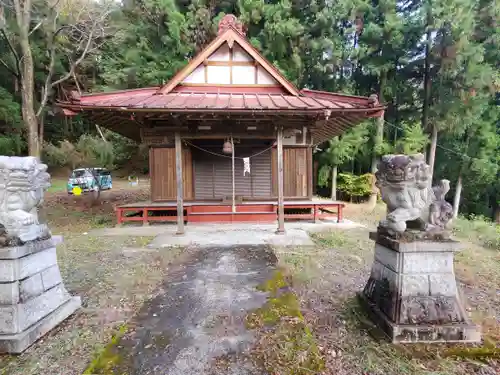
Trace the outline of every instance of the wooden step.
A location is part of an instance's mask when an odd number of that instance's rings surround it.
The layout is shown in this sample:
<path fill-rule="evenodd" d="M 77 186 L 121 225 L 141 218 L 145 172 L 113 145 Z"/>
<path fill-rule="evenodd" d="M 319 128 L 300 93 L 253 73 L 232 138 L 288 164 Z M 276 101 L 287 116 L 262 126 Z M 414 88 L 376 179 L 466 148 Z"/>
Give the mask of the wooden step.
<path fill-rule="evenodd" d="M 230 212 L 229 213 L 223 212 L 206 212 L 202 213 L 198 212 L 192 213 L 194 212 L 189 213 L 187 217 L 188 222 L 204 222 L 208 223 L 213 222 L 223 223 L 244 222 L 272 222 L 277 220 L 277 216 L 275 212 L 267 212 Z"/>
<path fill-rule="evenodd" d="M 218 212 L 223 213 L 232 213 L 232 205 L 194 205 L 189 209 L 193 213 L 214 213 Z M 267 204 L 263 205 L 237 205 L 237 212 L 254 212 L 258 213 L 265 212 L 275 212 L 276 210 L 272 204 Z"/>
<path fill-rule="evenodd" d="M 207 215 L 254 215 L 252 214 L 261 215 L 276 215 L 276 213 L 275 212 L 265 211 L 251 211 L 247 212 L 193 212 L 189 213 L 190 216 Z"/>

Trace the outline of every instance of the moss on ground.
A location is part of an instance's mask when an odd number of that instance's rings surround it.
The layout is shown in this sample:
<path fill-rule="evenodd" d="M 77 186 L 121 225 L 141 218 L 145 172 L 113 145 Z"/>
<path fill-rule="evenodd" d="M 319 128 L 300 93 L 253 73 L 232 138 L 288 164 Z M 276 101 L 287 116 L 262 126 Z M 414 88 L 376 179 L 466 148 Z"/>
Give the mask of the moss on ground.
<path fill-rule="evenodd" d="M 489 358 L 500 359 L 500 347 L 498 347 L 499 343 L 494 338 L 486 336 L 483 340 L 482 346 L 473 346 L 459 345 L 445 349 L 440 355 L 445 358 L 448 357 L 459 359 L 459 358 L 473 360 L 479 360 L 477 361 L 485 360 Z"/>
<path fill-rule="evenodd" d="M 121 325 L 117 331 L 112 337 L 110 341 L 94 358 L 90 364 L 83 373 L 82 375 L 92 375 L 96 374 L 103 375 L 127 375 L 127 373 L 119 370 L 124 361 L 123 355 L 118 350 L 117 346 L 120 340 L 127 331 L 126 325 Z"/>
<path fill-rule="evenodd" d="M 259 330 L 259 341 L 254 350 L 255 360 L 270 373 L 296 375 L 317 374 L 325 368 L 324 360 L 319 350 L 314 336 L 305 322 L 301 312 L 299 302 L 295 294 L 291 292 L 283 272 L 278 270 L 274 273 L 272 278 L 256 288 L 269 293 L 269 298 L 265 305 L 247 315 L 246 324 L 248 328 Z"/>
<path fill-rule="evenodd" d="M 257 286 L 257 290 L 265 292 L 269 292 L 275 294 L 281 289 L 287 287 L 287 283 L 285 279 L 284 273 L 280 270 L 276 270 L 273 274 L 272 278 Z"/>

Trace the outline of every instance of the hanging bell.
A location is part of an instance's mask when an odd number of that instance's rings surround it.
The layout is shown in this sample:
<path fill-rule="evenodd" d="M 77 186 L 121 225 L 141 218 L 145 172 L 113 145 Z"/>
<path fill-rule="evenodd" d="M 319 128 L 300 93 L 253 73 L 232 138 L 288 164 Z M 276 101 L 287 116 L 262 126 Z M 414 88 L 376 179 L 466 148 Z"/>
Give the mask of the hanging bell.
<path fill-rule="evenodd" d="M 228 140 L 226 140 L 223 145 L 223 153 L 228 154 L 232 154 L 233 150 L 232 143 Z"/>

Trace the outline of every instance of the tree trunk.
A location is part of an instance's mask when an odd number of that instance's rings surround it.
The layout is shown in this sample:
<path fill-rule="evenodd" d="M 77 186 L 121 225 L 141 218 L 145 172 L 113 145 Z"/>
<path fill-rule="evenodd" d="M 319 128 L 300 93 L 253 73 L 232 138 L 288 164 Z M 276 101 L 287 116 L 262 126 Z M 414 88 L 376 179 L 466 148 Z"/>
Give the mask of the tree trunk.
<path fill-rule="evenodd" d="M 378 148 L 382 145 L 383 141 L 384 129 L 384 114 L 376 119 L 376 132 L 374 140 L 374 148 L 372 151 L 372 157 L 371 172 L 374 176 L 377 170 L 378 156 Z M 382 72 L 380 75 L 379 95 L 379 102 L 382 103 L 385 101 L 383 96 L 386 78 L 386 72 Z M 376 204 L 377 198 L 377 191 L 374 184 L 374 189 L 371 194 L 369 200 L 369 205 L 374 208 Z"/>
<path fill-rule="evenodd" d="M 422 109 L 422 129 L 429 129 L 429 110 L 431 98 L 431 93 L 432 85 L 430 67 L 430 54 L 431 45 L 430 47 L 431 39 L 431 31 L 429 26 L 427 33 L 427 42 L 425 48 L 425 55 L 424 78 L 424 101 Z"/>
<path fill-rule="evenodd" d="M 453 203 L 453 218 L 457 218 L 458 217 L 459 209 L 460 202 L 463 184 L 462 183 L 462 175 L 460 172 L 457 182 Z"/>
<path fill-rule="evenodd" d="M 432 33 L 431 25 L 432 21 L 432 12 L 429 2 L 426 5 L 426 25 L 427 29 L 426 34 L 425 55 L 424 66 L 424 95 L 423 99 L 422 120 L 422 128 L 425 132 L 429 130 L 428 121 L 430 105 L 432 84 L 431 77 L 431 55 Z"/>
<path fill-rule="evenodd" d="M 377 170 L 378 157 L 377 148 L 381 145 L 383 141 L 384 123 L 384 118 L 385 117 L 381 116 L 376 119 L 376 132 L 374 142 L 374 148 L 372 156 L 371 173 L 373 173 L 374 174 Z"/>
<path fill-rule="evenodd" d="M 38 123 L 34 106 L 34 66 L 31 48 L 29 40 L 29 31 L 31 6 L 31 2 L 24 3 L 18 2 L 16 5 L 16 18 L 19 29 L 19 41 L 22 53 L 21 64 L 21 87 L 22 109 L 22 116 L 28 132 L 28 147 L 30 156 L 40 157 L 40 145 L 38 135 Z"/>
<path fill-rule="evenodd" d="M 382 144 L 383 140 L 384 122 L 384 118 L 385 117 L 381 116 L 377 118 L 377 126 L 374 147 L 371 168 L 371 172 L 374 176 L 377 171 L 378 155 L 376 151 L 377 147 Z M 370 207 L 375 208 L 377 200 L 377 190 L 374 184 L 373 189 L 371 196 L 370 194 L 369 203 Z"/>
<path fill-rule="evenodd" d="M 40 115 L 39 120 L 38 137 L 39 151 L 41 155 L 41 153 L 43 148 L 44 136 L 44 128 L 45 114 L 43 111 Z"/>
<path fill-rule="evenodd" d="M 335 201 L 337 200 L 337 172 L 338 168 L 336 165 L 332 167 L 332 182 L 331 195 L 331 199 Z"/>
<path fill-rule="evenodd" d="M 431 187 L 434 173 L 435 157 L 437 145 L 438 135 L 438 130 L 436 125 L 434 124 L 432 128 L 431 140 L 430 149 L 428 156 L 428 163 L 430 167 L 430 174 L 429 183 Z"/>
<path fill-rule="evenodd" d="M 22 116 L 28 132 L 28 145 L 29 155 L 32 156 L 39 157 L 40 155 L 38 132 L 38 122 L 34 108 L 33 87 L 33 64 L 30 47 L 29 46 L 26 53 L 23 48 L 24 57 L 22 62 L 23 68 L 22 87 L 21 91 L 22 103 Z"/>

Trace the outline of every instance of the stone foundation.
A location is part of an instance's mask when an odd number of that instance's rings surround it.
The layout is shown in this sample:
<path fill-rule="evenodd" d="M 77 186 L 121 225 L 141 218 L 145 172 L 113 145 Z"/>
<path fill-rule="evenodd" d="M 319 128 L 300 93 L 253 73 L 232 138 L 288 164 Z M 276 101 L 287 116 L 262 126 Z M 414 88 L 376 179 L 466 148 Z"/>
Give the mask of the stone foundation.
<path fill-rule="evenodd" d="M 371 233 L 369 237 L 375 241 L 375 254 L 370 277 L 363 292 L 360 296 L 375 322 L 388 334 L 392 341 L 396 343 L 445 341 L 450 342 L 476 342 L 481 340 L 479 328 L 471 324 L 461 302 L 454 273 L 453 255 L 460 247 L 459 243 L 451 240 L 441 241 L 420 241 L 404 242 L 376 233 Z"/>
<path fill-rule="evenodd" d="M 0 352 L 20 353 L 42 336 L 77 310 L 81 306 L 80 297 L 71 297 L 64 287 L 57 262 L 55 242 L 51 239 L 33 241 L 20 246 L 0 248 Z"/>

